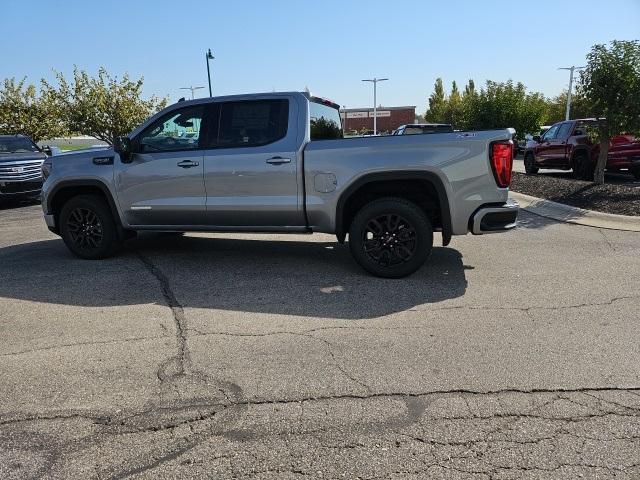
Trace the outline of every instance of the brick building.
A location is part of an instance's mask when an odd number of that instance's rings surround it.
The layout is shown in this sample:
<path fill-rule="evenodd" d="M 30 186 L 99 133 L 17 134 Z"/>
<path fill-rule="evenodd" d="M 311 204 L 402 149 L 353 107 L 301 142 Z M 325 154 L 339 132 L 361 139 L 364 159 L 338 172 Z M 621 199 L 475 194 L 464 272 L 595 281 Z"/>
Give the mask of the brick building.
<path fill-rule="evenodd" d="M 387 107 L 379 106 L 377 109 L 377 128 L 378 132 L 386 132 L 390 133 L 401 125 L 415 123 L 415 112 L 416 106 L 409 106 Z M 341 109 L 340 114 L 344 123 L 346 114 L 346 122 L 344 125 L 346 132 L 368 130 L 373 131 L 373 126 L 374 114 L 373 107 L 368 108 L 355 108 Z"/>

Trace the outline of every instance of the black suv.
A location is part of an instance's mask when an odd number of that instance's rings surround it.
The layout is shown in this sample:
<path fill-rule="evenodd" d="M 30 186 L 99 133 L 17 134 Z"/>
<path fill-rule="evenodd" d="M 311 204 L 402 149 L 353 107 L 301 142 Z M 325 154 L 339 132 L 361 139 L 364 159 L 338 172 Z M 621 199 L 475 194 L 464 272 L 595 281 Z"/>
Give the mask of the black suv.
<path fill-rule="evenodd" d="M 30 138 L 24 135 L 0 135 L 0 201 L 5 198 L 23 196 L 39 196 L 43 181 L 42 172 L 42 165 L 47 156 Z"/>

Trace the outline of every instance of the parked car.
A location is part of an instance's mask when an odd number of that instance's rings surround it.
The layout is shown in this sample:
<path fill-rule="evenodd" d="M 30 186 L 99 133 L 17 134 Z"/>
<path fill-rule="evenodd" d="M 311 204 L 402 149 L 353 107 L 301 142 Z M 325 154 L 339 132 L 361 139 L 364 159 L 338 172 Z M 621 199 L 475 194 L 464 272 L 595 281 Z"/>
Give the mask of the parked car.
<path fill-rule="evenodd" d="M 442 232 L 443 245 L 449 244 L 452 235 L 494 233 L 514 228 L 519 207 L 508 200 L 513 148 L 512 128 L 453 135 L 412 135 L 343 139 L 338 104 L 298 92 L 244 95 L 191 100 L 169 106 L 136 128 L 129 136 L 118 138 L 114 149 L 57 156 L 46 160 L 42 204 L 48 229 L 61 236 L 69 249 L 80 258 L 99 259 L 113 254 L 120 242 L 140 230 L 333 233 L 342 244 L 348 235 L 350 249 L 357 263 L 374 275 L 395 278 L 411 274 L 425 262 L 432 249 L 434 231 Z M 182 142 L 173 133 L 177 126 L 192 124 L 199 131 L 197 143 Z"/>
<path fill-rule="evenodd" d="M 596 123 L 596 119 L 579 119 L 556 123 L 552 126 L 540 137 L 534 137 L 532 142 L 528 143 L 525 153 L 524 163 L 526 173 L 535 174 L 541 169 L 551 169 L 572 170 L 575 177 L 581 179 L 592 180 L 599 151 L 599 145 L 594 145 L 587 134 L 587 129 Z M 629 135 L 618 135 L 611 138 L 606 168 L 610 171 L 628 170 L 636 179 L 640 179 L 640 140 Z"/>
<path fill-rule="evenodd" d="M 0 135 L 0 199 L 39 195 L 43 181 L 41 167 L 47 156 L 27 135 Z"/>
<path fill-rule="evenodd" d="M 449 133 L 454 131 L 453 127 L 449 124 L 444 124 L 427 123 L 423 124 L 411 124 L 403 125 L 397 128 L 391 135 L 408 135 L 417 134 L 440 133 Z"/>

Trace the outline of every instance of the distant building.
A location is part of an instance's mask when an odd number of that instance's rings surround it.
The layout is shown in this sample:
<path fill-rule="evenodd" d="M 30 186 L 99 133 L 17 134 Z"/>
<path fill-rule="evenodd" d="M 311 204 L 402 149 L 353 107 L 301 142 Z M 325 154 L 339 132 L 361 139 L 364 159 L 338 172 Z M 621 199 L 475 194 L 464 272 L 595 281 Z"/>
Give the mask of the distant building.
<path fill-rule="evenodd" d="M 379 106 L 377 109 L 377 128 L 378 132 L 386 132 L 390 133 L 401 125 L 414 123 L 416 116 L 415 112 L 416 106 L 405 106 L 389 107 Z M 345 131 L 349 132 L 355 130 L 359 132 L 363 130 L 373 130 L 374 110 L 372 106 L 368 108 L 349 108 L 340 110 L 340 114 L 344 124 Z"/>

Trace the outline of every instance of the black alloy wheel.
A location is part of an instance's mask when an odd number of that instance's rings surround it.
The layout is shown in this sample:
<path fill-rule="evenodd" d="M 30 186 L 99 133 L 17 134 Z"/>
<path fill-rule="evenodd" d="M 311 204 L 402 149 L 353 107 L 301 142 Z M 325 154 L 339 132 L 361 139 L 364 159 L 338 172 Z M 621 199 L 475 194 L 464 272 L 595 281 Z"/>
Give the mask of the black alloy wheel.
<path fill-rule="evenodd" d="M 79 195 L 68 200 L 64 205 L 59 216 L 60 228 L 60 233 L 67 247 L 78 257 L 86 259 L 95 259 L 106 258 L 114 253 L 119 244 L 116 226 L 110 208 L 104 199 L 96 195 Z"/>
<path fill-rule="evenodd" d="M 420 268 L 431 253 L 433 242 L 433 232 L 430 220 L 426 213 L 414 203 L 403 198 L 387 197 L 372 201 L 361 208 L 352 220 L 349 230 L 349 244 L 352 255 L 360 266 L 374 275 L 386 278 L 400 278 L 411 274 Z"/>

